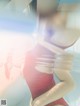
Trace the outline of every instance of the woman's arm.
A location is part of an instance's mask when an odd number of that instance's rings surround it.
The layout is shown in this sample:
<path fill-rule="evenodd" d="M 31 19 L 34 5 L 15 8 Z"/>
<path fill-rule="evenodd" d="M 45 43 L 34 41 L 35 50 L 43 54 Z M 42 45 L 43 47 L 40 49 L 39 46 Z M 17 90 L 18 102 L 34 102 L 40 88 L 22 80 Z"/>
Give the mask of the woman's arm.
<path fill-rule="evenodd" d="M 35 99 L 32 103 L 32 106 L 44 106 L 61 98 L 71 91 L 72 91 L 75 86 L 74 81 L 72 77 L 70 72 L 72 65 L 73 56 L 72 55 L 67 53 L 63 50 L 60 48 L 56 47 L 53 45 L 52 45 L 45 41 L 44 40 L 43 38 L 39 38 L 39 40 L 38 40 L 40 44 L 52 52 L 57 54 L 58 57 L 57 58 L 55 62 L 55 64 L 54 71 L 58 78 L 59 78 L 60 82 L 61 83 L 56 84 L 53 88 L 43 94 Z M 61 18 L 63 22 L 63 18 L 64 18 L 64 20 L 63 25 L 61 21 L 61 23 L 60 25 L 58 21 L 55 22 L 58 22 L 57 25 L 62 28 L 65 28 L 61 26 L 65 26 L 66 25 L 67 17 L 68 13 L 66 16 L 66 13 L 64 17 L 63 17 L 61 17 Z M 80 33 L 78 29 L 78 31 L 77 33 L 77 29 L 76 28 L 76 32 L 75 31 L 74 29 L 69 29 L 70 32 L 72 33 L 73 32 L 75 32 L 75 33 L 72 34 L 74 34 L 74 37 L 78 32 L 79 34 Z M 65 29 L 64 33 L 66 33 L 68 30 L 68 29 Z M 79 36 L 78 34 L 76 40 L 80 37 Z M 53 25 L 52 21 L 51 22 Z M 50 21 L 49 22 L 50 24 Z M 63 55 L 60 55 L 61 54 Z"/>
<path fill-rule="evenodd" d="M 38 97 L 33 101 L 32 106 L 44 106 L 61 98 L 71 91 L 73 90 L 74 86 L 74 81 L 70 73 L 71 68 L 72 64 L 72 59 L 73 57 L 70 53 L 70 55 L 66 53 L 65 55 L 59 55 L 56 60 L 55 64 L 54 71 L 58 78 L 59 78 L 60 82 L 57 84 L 51 89 L 42 95 Z"/>
<path fill-rule="evenodd" d="M 32 102 L 32 106 L 44 106 L 59 99 L 63 97 L 71 91 L 72 91 L 72 90 L 74 87 L 74 82 L 69 72 L 65 72 L 59 73 L 57 72 L 58 77 L 59 75 L 59 79 L 60 77 L 62 77 L 62 78 L 61 79 L 63 80 L 58 84 L 56 85 L 51 89 L 42 95 L 38 97 Z M 59 74 L 63 74 L 60 76 Z M 64 76 L 65 77 L 63 77 L 61 76 Z"/>

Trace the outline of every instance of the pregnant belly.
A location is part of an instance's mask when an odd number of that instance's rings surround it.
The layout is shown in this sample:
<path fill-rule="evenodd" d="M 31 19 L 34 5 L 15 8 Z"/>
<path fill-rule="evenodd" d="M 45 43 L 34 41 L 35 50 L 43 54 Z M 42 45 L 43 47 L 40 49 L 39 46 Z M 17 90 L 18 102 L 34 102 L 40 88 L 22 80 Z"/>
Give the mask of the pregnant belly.
<path fill-rule="evenodd" d="M 27 70 L 25 74 L 25 78 L 28 85 L 30 89 L 33 99 L 39 96 L 47 91 L 52 88 L 55 84 L 55 82 L 53 80 L 53 75 L 51 74 L 47 74 L 39 72 L 36 70 L 32 70 L 30 73 L 30 70 Z"/>
<path fill-rule="evenodd" d="M 33 59 L 33 56 L 29 56 L 28 54 L 25 64 L 24 69 L 23 71 L 26 82 L 29 87 L 32 97 L 33 100 L 37 97 L 41 95 L 49 90 L 53 87 L 55 86 L 55 82 L 53 74 L 42 73 L 42 72 L 36 70 L 35 67 L 35 59 Z M 65 104 L 62 102 L 63 103 L 57 102 L 59 103 L 55 103 L 52 105 L 57 104 Z M 65 102 L 64 99 L 63 101 Z M 51 104 L 50 106 L 52 106 Z"/>
<path fill-rule="evenodd" d="M 32 100 L 31 98 L 30 102 L 44 93 L 49 90 L 53 87 L 55 86 L 55 82 L 53 78 L 53 75 L 51 74 L 46 74 L 39 72 L 35 72 L 37 73 L 33 73 L 31 74 L 26 76 L 26 81 L 29 87 L 32 97 Z M 50 106 L 59 105 L 57 104 L 65 106 L 67 105 L 66 101 L 62 98 L 58 100 L 47 105 L 48 106 Z"/>

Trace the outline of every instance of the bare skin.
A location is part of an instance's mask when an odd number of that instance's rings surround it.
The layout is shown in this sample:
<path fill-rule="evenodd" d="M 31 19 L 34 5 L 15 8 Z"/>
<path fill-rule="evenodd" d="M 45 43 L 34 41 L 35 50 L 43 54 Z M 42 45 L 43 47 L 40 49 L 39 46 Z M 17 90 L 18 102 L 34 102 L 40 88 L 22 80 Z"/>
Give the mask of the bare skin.
<path fill-rule="evenodd" d="M 72 67 L 71 63 L 72 65 L 73 56 L 70 54 L 68 54 L 63 50 L 52 45 L 45 41 L 44 42 L 44 38 L 39 38 L 38 40 L 40 44 L 46 48 L 54 53 L 60 54 L 58 53 L 62 54 L 61 60 L 60 62 L 60 66 L 62 67 L 56 66 L 54 69 L 54 71 L 57 76 L 62 82 L 61 82 L 56 85 L 51 89 L 35 99 L 32 103 L 32 106 L 43 106 L 47 105 L 47 104 L 57 100 L 58 99 L 59 99 L 63 97 L 68 93 L 73 90 L 74 86 L 74 82 L 72 77 L 70 73 L 71 67 Z M 64 38 L 63 42 L 59 42 L 61 37 L 62 36 L 57 36 L 57 40 L 55 42 L 55 40 L 51 38 L 53 43 L 54 42 L 56 43 L 54 44 L 59 44 L 60 46 L 65 45 L 68 46 L 74 43 L 75 43 L 76 40 L 78 40 L 80 32 L 80 28 L 78 28 L 74 26 L 71 28 L 67 27 L 68 15 L 70 13 L 66 12 L 56 12 L 58 13 L 52 16 L 53 17 L 48 17 L 45 22 L 47 22 L 46 26 L 47 25 L 48 26 L 52 26 L 56 28 L 54 29 L 59 29 L 62 34 Z M 72 5 L 73 6 L 64 8 L 65 10 L 68 9 L 75 10 L 76 6 Z M 64 61 L 67 62 L 69 62 L 69 65 L 68 66 L 64 66 L 64 69 L 63 66 Z M 51 75 L 51 73 L 48 69 L 48 72 L 45 71 L 45 73 L 49 73 L 49 71 Z M 58 61 L 56 61 L 55 64 L 57 64 Z M 66 54 L 65 56 L 64 57 L 65 52 Z M 60 106 L 62 105 L 58 105 L 56 106 Z M 56 60 L 59 58 L 57 56 L 57 59 Z M 66 44 L 67 42 L 67 45 Z"/>
<path fill-rule="evenodd" d="M 65 66 L 65 68 L 64 70 L 61 66 L 61 68 L 57 66 L 56 68 L 55 66 L 55 70 L 54 70 L 59 79 L 63 81 L 61 82 L 55 86 L 55 87 L 51 89 L 47 92 L 39 97 L 38 97 L 33 101 L 32 102 L 32 106 L 44 106 L 49 103 L 54 101 L 64 96 L 71 91 L 74 87 L 74 82 L 72 77 L 70 73 L 71 63 L 72 65 L 71 61 L 72 63 L 72 58 L 69 58 L 70 62 L 71 60 L 70 65 L 70 67 Z M 75 34 L 73 33 L 75 39 L 71 39 L 74 37 L 72 37 L 69 42 L 68 39 L 66 42 L 68 42 L 68 44 L 71 44 L 76 41 L 79 37 L 78 34 L 76 38 L 75 37 L 76 34 L 79 33 L 80 33 L 79 29 L 75 28 L 75 27 L 70 29 L 66 27 L 67 16 L 69 15 L 65 14 L 62 16 L 61 13 L 56 13 L 54 17 L 51 17 L 47 18 L 47 26 L 50 26 L 48 25 L 53 26 L 54 24 L 54 26 L 62 31 L 62 33 L 64 32 L 66 36 L 69 35 L 69 36 L 73 34 L 72 33 L 74 30 Z M 52 51 L 54 52 L 52 53 L 56 52 L 57 54 L 60 53 L 64 55 L 64 53 L 66 52 L 61 49 L 57 48 L 52 45 L 48 44 L 48 42 L 45 42 L 44 39 L 42 41 L 41 39 L 39 43 L 45 47 L 47 46 L 45 45 L 48 45 L 47 48 L 48 49 Z M 58 38 L 57 41 L 53 41 L 56 43 L 56 42 L 62 45 L 63 45 L 62 42 L 59 42 Z M 64 61 L 65 58 L 64 57 L 60 59 L 64 60 L 62 61 Z M 54 47 L 56 50 L 57 51 L 54 51 Z M 7 84 L 7 85 L 8 86 L 10 83 Z M 72 57 L 72 55 L 69 56 Z M 66 62 L 68 62 L 67 59 Z M 47 98 L 44 97 L 47 96 Z M 67 54 L 66 57 L 68 56 Z M 63 42 L 65 43 L 65 41 Z M 54 94 L 54 98 L 53 96 Z M 57 106 L 59 106 L 58 104 Z M 57 61 L 56 62 L 57 64 Z M 66 92 L 63 92 L 64 91 Z"/>

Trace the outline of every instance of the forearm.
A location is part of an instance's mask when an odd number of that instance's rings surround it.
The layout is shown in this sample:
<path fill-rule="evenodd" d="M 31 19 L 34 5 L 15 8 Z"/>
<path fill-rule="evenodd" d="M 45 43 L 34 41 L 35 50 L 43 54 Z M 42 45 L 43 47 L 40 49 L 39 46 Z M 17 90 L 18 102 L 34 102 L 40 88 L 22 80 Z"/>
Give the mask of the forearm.
<path fill-rule="evenodd" d="M 44 106 L 59 99 L 61 98 L 71 91 L 73 89 L 70 87 L 68 87 L 67 83 L 63 82 L 61 82 L 55 86 L 47 92 L 40 96 L 35 99 L 36 102 L 40 102 L 38 103 L 42 106 Z M 71 86 L 71 85 L 70 84 L 70 86 Z"/>
<path fill-rule="evenodd" d="M 53 88 L 46 92 L 42 95 L 36 98 L 34 101 L 40 105 L 37 106 L 43 106 L 47 105 L 47 104 L 55 101 L 63 97 L 69 93 L 69 92 L 73 90 L 74 86 L 74 81 L 70 73 L 72 61 L 73 56 L 69 54 L 64 54 L 66 55 L 59 55 L 59 58 L 57 55 L 57 58 L 55 62 L 54 71 L 58 78 L 59 78 L 60 82 L 61 83 L 56 84 Z"/>

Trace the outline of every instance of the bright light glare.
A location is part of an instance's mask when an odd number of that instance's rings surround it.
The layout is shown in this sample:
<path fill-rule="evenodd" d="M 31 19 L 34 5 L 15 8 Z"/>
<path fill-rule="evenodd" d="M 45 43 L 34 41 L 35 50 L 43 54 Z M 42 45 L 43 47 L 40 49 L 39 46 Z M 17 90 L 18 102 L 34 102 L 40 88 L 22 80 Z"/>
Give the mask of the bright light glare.
<path fill-rule="evenodd" d="M 31 36 L 27 36 L 26 34 L 14 32 L 4 31 L 0 31 L 0 54 L 1 56 L 0 57 L 2 57 L 2 55 L 7 55 L 7 53 L 11 50 L 17 50 L 17 53 L 19 51 L 20 55 L 23 51 L 24 53 L 24 50 L 27 50 L 32 48 L 34 42 Z"/>
<path fill-rule="evenodd" d="M 2 89 L 4 89 L 4 88 L 15 80 L 16 80 L 16 79 L 20 74 L 22 69 L 23 63 L 24 65 L 24 60 L 27 49 L 28 50 L 32 48 L 34 44 L 33 38 L 31 36 L 27 36 L 27 35 L 23 33 L 19 33 L 15 32 L 6 31 L 2 30 L 4 31 L 0 31 L 0 87 L 1 85 L 0 90 L 1 93 Z M 6 71 L 5 66 L 5 64 L 7 60 L 8 55 L 9 56 L 11 56 L 11 58 L 12 59 L 8 60 L 8 66 L 9 68 L 12 67 L 10 70 L 10 73 L 11 79 L 8 80 L 5 75 L 5 69 Z M 4 83 L 3 85 L 1 84 Z"/>

